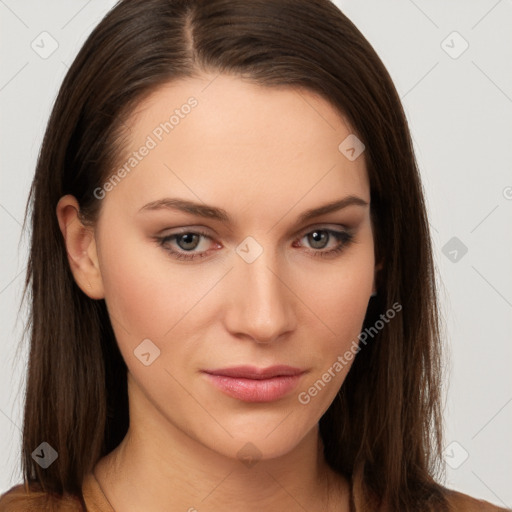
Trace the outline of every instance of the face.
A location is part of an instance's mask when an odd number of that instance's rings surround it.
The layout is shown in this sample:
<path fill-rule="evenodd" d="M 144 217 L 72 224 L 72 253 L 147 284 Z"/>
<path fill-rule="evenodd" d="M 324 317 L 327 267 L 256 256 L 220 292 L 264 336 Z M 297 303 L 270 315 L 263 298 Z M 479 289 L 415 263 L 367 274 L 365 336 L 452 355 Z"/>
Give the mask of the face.
<path fill-rule="evenodd" d="M 233 458 L 247 442 L 255 446 L 263 459 L 277 457 L 292 450 L 311 432 L 338 392 L 352 363 L 354 351 L 374 285 L 375 268 L 369 185 L 363 154 L 351 161 L 337 147 L 352 132 L 337 111 L 320 97 L 306 90 L 266 88 L 224 75 L 179 81 L 162 87 L 138 106 L 129 123 L 130 140 L 116 179 L 105 183 L 96 195 L 101 198 L 101 213 L 86 253 L 93 263 L 90 267 L 74 265 L 75 278 L 87 295 L 105 299 L 120 350 L 127 364 L 133 400 L 145 400 L 164 423 L 217 452 Z M 306 216 L 308 212 L 351 196 L 360 198 L 342 208 Z M 271 368 L 266 376 L 257 371 L 280 365 L 293 368 Z"/>

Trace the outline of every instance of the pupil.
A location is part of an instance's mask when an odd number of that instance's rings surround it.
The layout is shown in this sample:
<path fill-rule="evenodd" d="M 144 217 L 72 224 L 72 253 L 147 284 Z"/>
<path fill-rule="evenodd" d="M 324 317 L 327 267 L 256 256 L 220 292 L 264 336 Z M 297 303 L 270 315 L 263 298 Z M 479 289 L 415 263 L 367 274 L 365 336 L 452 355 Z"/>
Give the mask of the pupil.
<path fill-rule="evenodd" d="M 311 244 L 316 248 L 323 248 L 324 245 L 320 244 L 321 246 L 322 247 L 318 247 L 314 245 L 316 243 L 321 242 L 321 239 L 326 237 L 326 233 L 322 231 L 314 231 L 311 235 L 311 237 L 315 238 L 320 237 L 320 240 L 315 240 L 313 244 Z"/>
<path fill-rule="evenodd" d="M 194 245 L 192 241 L 191 241 L 189 237 L 196 237 L 197 235 L 190 233 L 186 234 L 185 234 L 180 237 L 180 242 L 184 240 L 183 239 L 188 239 L 188 242 L 187 240 L 185 241 L 185 245 L 190 244 Z M 182 247 L 184 249 L 191 249 L 195 247 L 193 247 Z M 181 242 L 180 245 L 181 246 Z"/>

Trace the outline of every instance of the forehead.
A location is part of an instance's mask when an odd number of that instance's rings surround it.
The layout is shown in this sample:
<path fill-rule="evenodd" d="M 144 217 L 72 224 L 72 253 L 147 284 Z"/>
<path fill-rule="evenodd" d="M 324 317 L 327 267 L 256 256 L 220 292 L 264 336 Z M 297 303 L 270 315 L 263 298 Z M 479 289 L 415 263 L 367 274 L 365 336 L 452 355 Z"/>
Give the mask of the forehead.
<path fill-rule="evenodd" d="M 289 87 L 266 87 L 247 82 L 237 77 L 206 75 L 198 78 L 175 81 L 159 88 L 138 105 L 127 123 L 129 138 L 121 165 L 125 164 L 133 153 L 144 147 L 151 147 L 129 172 L 129 178 L 115 188 L 130 194 L 137 205 L 169 195 L 185 197 L 210 203 L 234 203 L 238 197 L 241 207 L 258 201 L 263 208 L 271 204 L 291 207 L 304 195 L 303 207 L 314 206 L 307 201 L 318 203 L 317 198 L 336 199 L 341 195 L 356 194 L 370 201 L 364 154 L 352 162 L 340 151 L 339 146 L 352 132 L 342 116 L 327 100 L 308 90 Z"/>
<path fill-rule="evenodd" d="M 323 97 L 308 89 L 288 86 L 262 86 L 234 76 L 226 75 L 203 75 L 200 77 L 177 80 L 161 86 L 154 91 L 137 106 L 126 124 L 135 136 L 150 133 L 163 122 L 168 121 L 173 117 L 171 133 L 175 136 L 184 130 L 177 127 L 193 124 L 197 135 L 203 135 L 207 143 L 224 142 L 227 136 L 233 144 L 251 143 L 256 140 L 271 143 L 283 143 L 285 139 L 298 147 L 303 141 L 314 147 L 320 138 L 324 138 L 328 134 L 336 140 L 341 136 L 350 134 L 351 130 L 343 114 L 336 109 Z M 191 108 L 186 105 L 192 100 L 197 105 Z M 274 140 L 276 132 L 280 133 L 279 141 Z"/>

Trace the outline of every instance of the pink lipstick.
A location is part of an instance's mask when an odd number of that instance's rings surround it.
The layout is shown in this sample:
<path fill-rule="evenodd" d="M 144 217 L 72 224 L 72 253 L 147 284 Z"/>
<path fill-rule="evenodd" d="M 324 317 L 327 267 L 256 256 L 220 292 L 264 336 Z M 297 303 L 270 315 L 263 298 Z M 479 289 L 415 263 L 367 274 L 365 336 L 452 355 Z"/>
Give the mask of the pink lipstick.
<path fill-rule="evenodd" d="M 242 366 L 212 370 L 203 370 L 210 382 L 224 393 L 230 396 L 246 402 L 268 402 L 280 399 L 290 393 L 298 384 L 301 377 L 306 371 L 286 365 L 277 365 L 262 369 L 252 366 Z"/>

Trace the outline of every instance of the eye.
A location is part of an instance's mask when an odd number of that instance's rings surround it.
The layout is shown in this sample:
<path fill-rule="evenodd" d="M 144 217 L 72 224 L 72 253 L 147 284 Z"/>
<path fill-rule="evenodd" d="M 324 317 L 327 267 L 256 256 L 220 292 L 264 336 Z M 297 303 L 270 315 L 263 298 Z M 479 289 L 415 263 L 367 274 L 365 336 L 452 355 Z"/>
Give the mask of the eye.
<path fill-rule="evenodd" d="M 207 257 L 207 251 L 193 253 L 191 252 L 197 248 L 201 237 L 210 239 L 207 233 L 200 231 L 183 231 L 185 232 L 178 233 L 163 237 L 157 237 L 158 244 L 162 247 L 175 258 L 181 260 L 190 260 Z M 176 241 L 178 248 L 185 252 L 176 251 L 168 246 L 171 241 Z"/>
<path fill-rule="evenodd" d="M 208 256 L 208 246 L 201 251 L 193 252 L 200 246 L 201 238 L 211 240 L 211 238 L 206 232 L 200 231 L 185 231 L 162 237 L 155 237 L 158 244 L 175 259 L 189 261 L 203 258 Z M 333 257 L 344 250 L 353 240 L 354 235 L 347 231 L 340 231 L 329 229 L 315 229 L 304 234 L 299 240 L 306 238 L 313 249 L 307 251 L 315 257 Z M 327 251 L 323 250 L 331 239 L 337 241 L 336 245 Z M 178 250 L 170 246 L 171 242 L 176 244 Z M 294 247 L 297 247 L 296 242 L 294 242 Z"/>
<path fill-rule="evenodd" d="M 333 238 L 338 242 L 332 249 L 325 251 L 321 251 L 317 250 L 313 251 L 313 256 L 328 257 L 332 257 L 343 251 L 354 240 L 354 234 L 347 231 L 340 231 L 328 229 L 317 229 L 308 232 L 301 238 L 306 238 L 314 249 L 324 249 L 326 246 L 328 241 Z"/>

